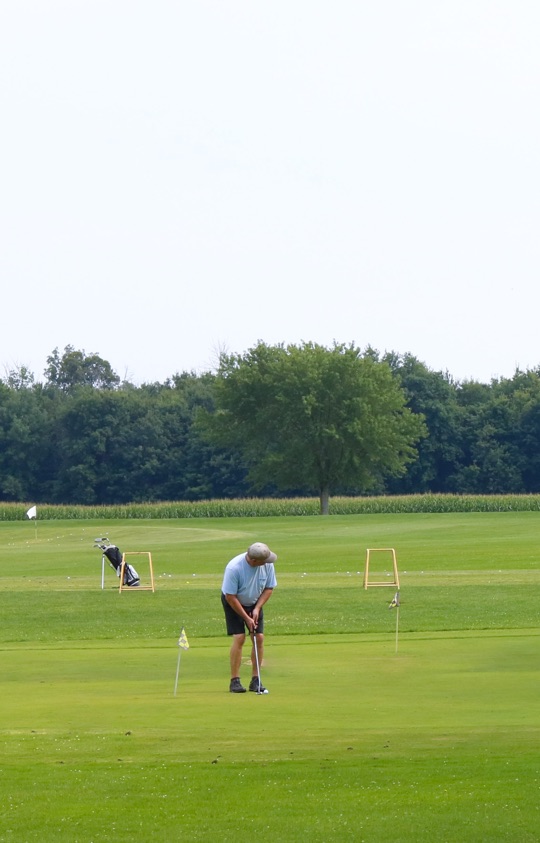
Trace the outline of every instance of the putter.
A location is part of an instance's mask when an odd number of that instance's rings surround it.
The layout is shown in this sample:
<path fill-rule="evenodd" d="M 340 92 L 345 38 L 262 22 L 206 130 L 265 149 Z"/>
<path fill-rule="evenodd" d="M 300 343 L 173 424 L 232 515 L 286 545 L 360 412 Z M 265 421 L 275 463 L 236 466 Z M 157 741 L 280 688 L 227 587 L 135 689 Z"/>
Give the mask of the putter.
<path fill-rule="evenodd" d="M 258 689 L 256 693 L 259 695 L 268 694 L 268 689 L 261 690 L 262 685 L 261 681 L 259 660 L 256 639 L 257 630 L 254 627 L 253 634 L 253 643 L 255 654 L 256 663 L 257 671 Z"/>

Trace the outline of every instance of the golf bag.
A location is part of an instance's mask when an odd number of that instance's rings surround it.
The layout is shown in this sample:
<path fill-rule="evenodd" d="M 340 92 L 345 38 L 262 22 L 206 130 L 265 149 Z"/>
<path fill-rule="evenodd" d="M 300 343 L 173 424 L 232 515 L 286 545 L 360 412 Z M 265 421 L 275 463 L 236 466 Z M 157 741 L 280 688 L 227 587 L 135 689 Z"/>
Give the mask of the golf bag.
<path fill-rule="evenodd" d="M 102 550 L 103 554 L 108 561 L 111 567 L 115 570 L 118 577 L 120 577 L 122 565 L 122 553 L 117 546 L 109 543 L 107 539 L 102 539 L 101 543 L 97 543 Z M 123 585 L 130 587 L 135 587 L 140 585 L 140 578 L 134 567 L 126 562 L 124 566 L 124 570 Z"/>

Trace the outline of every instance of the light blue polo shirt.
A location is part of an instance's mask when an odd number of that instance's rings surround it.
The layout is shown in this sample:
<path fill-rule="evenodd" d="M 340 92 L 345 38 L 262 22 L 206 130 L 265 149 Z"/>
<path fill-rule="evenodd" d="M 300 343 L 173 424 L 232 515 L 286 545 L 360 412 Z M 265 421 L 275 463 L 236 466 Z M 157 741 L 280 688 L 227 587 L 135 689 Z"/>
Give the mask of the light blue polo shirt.
<path fill-rule="evenodd" d="M 271 562 L 260 566 L 253 567 L 246 561 L 246 553 L 242 553 L 231 560 L 226 566 L 222 586 L 222 593 L 236 595 L 243 606 L 254 606 L 264 589 L 268 588 L 272 589 L 277 586 L 274 566 Z"/>

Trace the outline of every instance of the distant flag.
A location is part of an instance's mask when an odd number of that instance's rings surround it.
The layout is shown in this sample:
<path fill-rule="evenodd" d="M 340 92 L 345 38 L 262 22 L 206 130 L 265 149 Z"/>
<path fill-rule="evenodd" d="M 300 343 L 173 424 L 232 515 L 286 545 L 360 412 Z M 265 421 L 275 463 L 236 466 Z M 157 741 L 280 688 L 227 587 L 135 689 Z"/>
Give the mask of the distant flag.
<path fill-rule="evenodd" d="M 189 648 L 189 644 L 186 633 L 183 626 L 177 643 L 179 648 L 178 655 L 175 683 L 174 690 L 174 696 L 176 696 L 177 692 L 178 683 L 180 667 L 181 653 L 182 650 L 187 651 Z"/>
<path fill-rule="evenodd" d="M 389 605 L 390 610 L 392 608 L 398 607 L 398 609 L 400 605 L 399 596 L 399 591 L 397 591 L 394 596 L 394 597 Z"/>
<path fill-rule="evenodd" d="M 28 519 L 37 519 L 37 507 L 34 505 L 28 510 L 26 514 Z"/>
<path fill-rule="evenodd" d="M 187 638 L 186 633 L 184 628 L 182 628 L 180 636 L 178 641 L 178 645 L 181 649 L 186 650 L 190 649 L 189 648 L 189 643 Z"/>

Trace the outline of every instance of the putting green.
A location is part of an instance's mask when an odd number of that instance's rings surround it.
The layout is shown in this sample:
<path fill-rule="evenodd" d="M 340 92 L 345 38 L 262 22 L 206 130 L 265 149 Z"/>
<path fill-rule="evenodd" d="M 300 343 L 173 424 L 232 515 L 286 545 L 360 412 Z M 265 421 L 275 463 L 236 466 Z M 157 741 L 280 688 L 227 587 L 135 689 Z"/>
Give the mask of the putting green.
<path fill-rule="evenodd" d="M 470 515 L 217 520 L 186 528 L 180 523 L 95 525 L 60 522 L 34 524 L 0 524 L 0 588 L 3 620 L 0 636 L 0 843 L 119 841 L 251 840 L 431 843 L 435 834 L 447 843 L 537 841 L 539 784 L 538 667 L 538 569 L 535 545 L 540 516 L 534 513 Z M 278 588 L 268 607 L 268 626 L 262 678 L 270 694 L 228 694 L 228 647 L 219 600 L 222 567 L 234 552 L 254 538 L 262 538 L 279 551 Z M 101 555 L 90 546 L 99 533 L 137 549 L 151 549 L 155 559 L 156 592 L 118 594 L 116 577 L 107 568 L 105 590 L 100 587 Z M 396 546 L 400 568 L 401 609 L 388 609 L 394 588 L 362 589 L 362 566 L 366 546 Z M 185 626 L 191 649 L 178 650 L 179 627 Z M 173 691 L 180 654 L 178 692 Z"/>

